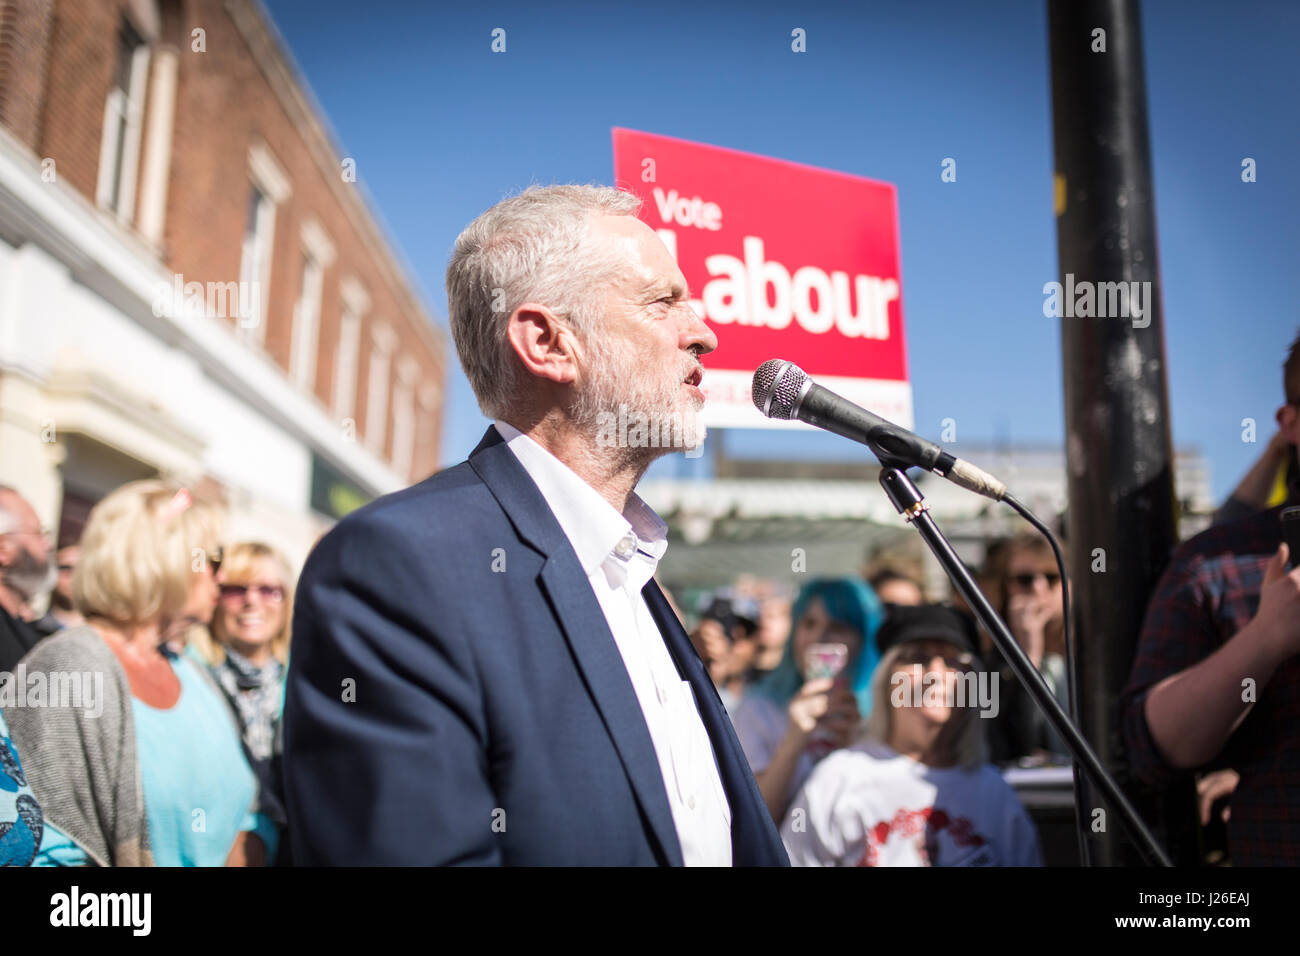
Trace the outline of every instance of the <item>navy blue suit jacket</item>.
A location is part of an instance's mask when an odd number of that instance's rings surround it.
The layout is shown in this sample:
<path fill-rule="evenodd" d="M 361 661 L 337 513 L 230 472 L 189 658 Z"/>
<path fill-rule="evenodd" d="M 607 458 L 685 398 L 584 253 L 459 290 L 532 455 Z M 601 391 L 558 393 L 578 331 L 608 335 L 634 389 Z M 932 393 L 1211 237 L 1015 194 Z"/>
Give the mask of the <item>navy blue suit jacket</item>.
<path fill-rule="evenodd" d="M 656 754 L 622 657 L 576 555 L 537 487 L 492 426 L 468 461 L 350 514 L 319 542 L 307 561 L 298 587 L 284 717 L 284 768 L 292 848 L 299 864 L 384 864 L 681 865 L 682 855 Z M 732 817 L 733 860 L 736 865 L 788 865 L 788 859 L 715 688 L 661 590 L 652 579 L 642 592 L 683 679 L 691 683 L 716 756 Z"/>

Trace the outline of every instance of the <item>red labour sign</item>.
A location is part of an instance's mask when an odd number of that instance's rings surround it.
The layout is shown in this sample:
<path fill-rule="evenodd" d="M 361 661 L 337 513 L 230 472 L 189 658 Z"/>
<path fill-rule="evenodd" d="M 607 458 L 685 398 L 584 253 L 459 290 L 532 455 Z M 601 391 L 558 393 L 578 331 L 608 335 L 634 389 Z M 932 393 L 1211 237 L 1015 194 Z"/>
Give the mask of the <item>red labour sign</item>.
<path fill-rule="evenodd" d="M 616 127 L 613 132 L 615 183 L 643 198 L 640 218 L 655 229 L 677 261 L 691 287 L 692 304 L 718 336 L 719 348 L 705 359 L 705 423 L 725 427 L 769 427 L 787 425 L 761 417 L 748 396 L 753 370 L 770 358 L 789 359 L 825 386 L 903 426 L 912 427 L 912 401 L 906 366 L 895 188 L 890 184 L 731 150 Z"/>

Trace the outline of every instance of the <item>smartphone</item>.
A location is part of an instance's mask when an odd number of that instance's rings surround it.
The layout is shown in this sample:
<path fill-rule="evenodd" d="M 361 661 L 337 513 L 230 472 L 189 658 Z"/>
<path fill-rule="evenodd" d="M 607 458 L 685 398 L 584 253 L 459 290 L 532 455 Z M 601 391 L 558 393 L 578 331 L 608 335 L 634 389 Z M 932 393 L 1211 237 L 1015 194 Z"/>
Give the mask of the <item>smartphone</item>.
<path fill-rule="evenodd" d="M 809 646 L 805 654 L 804 669 L 805 680 L 836 678 L 848 663 L 848 646 L 841 643 L 818 643 Z"/>
<path fill-rule="evenodd" d="M 1300 506 L 1293 506 L 1283 509 L 1280 515 L 1284 540 L 1288 546 L 1288 571 L 1296 568 L 1300 562 Z"/>

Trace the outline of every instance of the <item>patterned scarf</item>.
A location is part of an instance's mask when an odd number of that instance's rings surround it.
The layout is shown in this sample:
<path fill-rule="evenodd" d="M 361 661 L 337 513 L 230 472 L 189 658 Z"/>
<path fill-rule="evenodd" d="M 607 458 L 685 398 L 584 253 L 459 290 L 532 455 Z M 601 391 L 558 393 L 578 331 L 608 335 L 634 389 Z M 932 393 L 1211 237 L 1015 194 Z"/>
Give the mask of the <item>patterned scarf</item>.
<path fill-rule="evenodd" d="M 238 712 L 245 742 L 254 758 L 267 761 L 272 756 L 276 725 L 279 719 L 284 666 L 273 656 L 265 665 L 257 666 L 231 648 L 225 647 L 225 661 L 211 670 Z"/>

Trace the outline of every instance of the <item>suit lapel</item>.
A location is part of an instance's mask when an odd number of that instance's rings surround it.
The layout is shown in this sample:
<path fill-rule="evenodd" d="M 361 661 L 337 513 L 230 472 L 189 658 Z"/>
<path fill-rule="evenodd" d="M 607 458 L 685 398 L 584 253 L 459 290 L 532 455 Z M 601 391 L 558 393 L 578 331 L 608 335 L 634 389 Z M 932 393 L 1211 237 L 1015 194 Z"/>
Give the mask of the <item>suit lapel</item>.
<path fill-rule="evenodd" d="M 552 601 L 567 640 L 622 761 L 640 804 L 671 866 L 684 864 L 657 756 L 636 693 L 602 611 L 574 555 L 553 554 L 542 570 L 541 581 Z"/>
<path fill-rule="evenodd" d="M 733 864 L 741 865 L 786 863 L 786 855 L 720 697 L 703 663 L 657 583 L 652 578 L 642 590 L 648 607 L 683 678 L 690 682 L 700 705 L 699 711 L 711 741 L 732 813 Z"/>
<path fill-rule="evenodd" d="M 656 753 L 637 696 L 601 608 L 573 550 L 542 494 L 493 426 L 468 461 L 489 488 L 522 538 L 547 558 L 537 580 L 553 606 L 565 638 L 616 749 L 642 811 L 659 846 L 662 858 L 672 866 L 684 864 Z"/>

